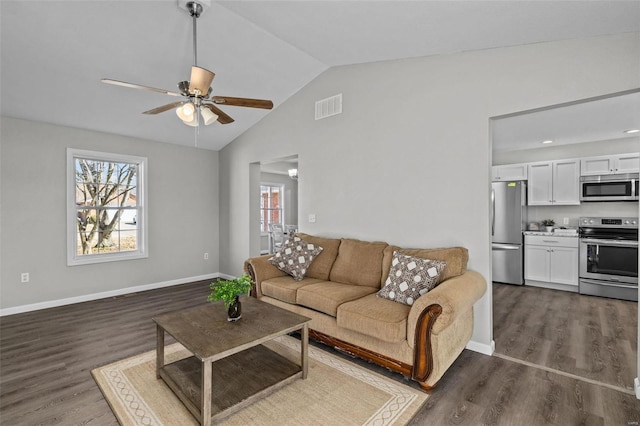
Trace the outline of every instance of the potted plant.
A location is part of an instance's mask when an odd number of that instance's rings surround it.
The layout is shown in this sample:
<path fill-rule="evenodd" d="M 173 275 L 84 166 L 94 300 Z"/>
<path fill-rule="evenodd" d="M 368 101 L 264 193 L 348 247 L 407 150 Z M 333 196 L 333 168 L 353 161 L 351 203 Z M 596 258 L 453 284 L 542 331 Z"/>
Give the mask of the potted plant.
<path fill-rule="evenodd" d="M 547 232 L 552 232 L 553 230 L 553 226 L 555 225 L 555 221 L 552 219 L 543 219 L 541 223 L 545 228 Z"/>
<path fill-rule="evenodd" d="M 208 302 L 223 300 L 228 312 L 228 321 L 238 321 L 241 317 L 241 304 L 239 298 L 240 295 L 244 294 L 248 295 L 252 287 L 253 282 L 248 274 L 243 274 L 241 277 L 229 280 L 219 280 L 210 284 L 211 292 L 208 297 Z"/>

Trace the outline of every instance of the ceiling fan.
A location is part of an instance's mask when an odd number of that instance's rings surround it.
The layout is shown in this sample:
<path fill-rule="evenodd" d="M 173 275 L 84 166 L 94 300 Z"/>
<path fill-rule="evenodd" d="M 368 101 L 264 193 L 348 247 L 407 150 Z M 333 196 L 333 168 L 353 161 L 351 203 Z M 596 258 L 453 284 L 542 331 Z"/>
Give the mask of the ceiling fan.
<path fill-rule="evenodd" d="M 180 93 L 106 78 L 101 79 L 103 83 L 156 92 L 185 99 L 154 108 L 143 113 L 152 115 L 175 109 L 178 116 L 184 124 L 195 127 L 199 126 L 200 121 L 197 112 L 199 111 L 202 117 L 202 121 L 206 126 L 216 121 L 222 124 L 234 123 L 234 119 L 218 108 L 216 105 L 225 105 L 266 109 L 273 109 L 273 102 L 268 100 L 220 96 L 212 96 L 211 84 L 215 74 L 207 69 L 197 66 L 197 20 L 203 12 L 203 4 L 208 5 L 210 0 L 187 1 L 183 0 L 178 0 L 179 4 L 186 9 L 191 16 L 193 21 L 194 64 L 191 69 L 190 80 L 177 83 Z"/>

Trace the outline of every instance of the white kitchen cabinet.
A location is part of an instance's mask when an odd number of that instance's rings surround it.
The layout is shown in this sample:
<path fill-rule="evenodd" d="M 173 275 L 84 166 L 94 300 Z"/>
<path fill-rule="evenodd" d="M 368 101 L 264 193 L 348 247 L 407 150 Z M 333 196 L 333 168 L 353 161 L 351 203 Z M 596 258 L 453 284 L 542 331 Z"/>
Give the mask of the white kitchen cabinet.
<path fill-rule="evenodd" d="M 573 159 L 571 160 L 563 160 L 543 162 L 529 163 L 528 168 L 528 205 L 576 205 L 580 204 L 579 193 L 579 183 L 580 161 Z"/>
<path fill-rule="evenodd" d="M 494 166 L 492 168 L 492 181 L 508 181 L 527 180 L 528 176 L 528 163 L 522 163 L 520 164 L 513 164 Z"/>
<path fill-rule="evenodd" d="M 631 153 L 629 154 L 620 154 L 585 158 L 581 159 L 581 176 L 613 174 L 636 173 L 640 171 L 640 153 Z"/>
<path fill-rule="evenodd" d="M 579 259 L 578 248 L 578 238 L 530 235 L 525 235 L 525 284 L 578 292 L 578 263 Z"/>

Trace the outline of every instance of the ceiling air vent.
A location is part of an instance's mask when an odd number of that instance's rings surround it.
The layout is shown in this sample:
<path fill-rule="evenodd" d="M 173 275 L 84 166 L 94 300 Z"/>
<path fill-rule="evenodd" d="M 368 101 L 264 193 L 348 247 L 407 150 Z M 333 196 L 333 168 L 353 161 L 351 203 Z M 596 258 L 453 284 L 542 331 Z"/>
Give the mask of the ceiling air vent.
<path fill-rule="evenodd" d="M 317 120 L 325 118 L 342 113 L 342 93 L 322 100 L 316 101 L 315 106 L 315 120 Z"/>

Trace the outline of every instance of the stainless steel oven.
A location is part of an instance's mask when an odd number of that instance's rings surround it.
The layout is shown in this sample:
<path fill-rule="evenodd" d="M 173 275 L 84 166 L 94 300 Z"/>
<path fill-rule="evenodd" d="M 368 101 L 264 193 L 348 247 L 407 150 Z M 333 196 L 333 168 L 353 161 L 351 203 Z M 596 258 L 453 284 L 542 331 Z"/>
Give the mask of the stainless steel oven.
<path fill-rule="evenodd" d="M 580 218 L 579 281 L 579 289 L 581 294 L 585 294 L 637 301 L 638 297 L 638 218 Z"/>

